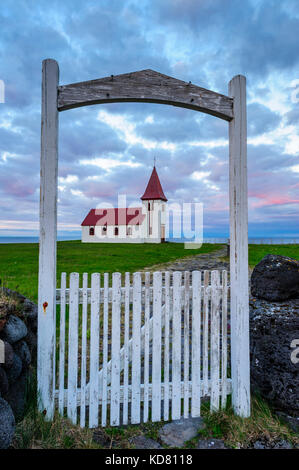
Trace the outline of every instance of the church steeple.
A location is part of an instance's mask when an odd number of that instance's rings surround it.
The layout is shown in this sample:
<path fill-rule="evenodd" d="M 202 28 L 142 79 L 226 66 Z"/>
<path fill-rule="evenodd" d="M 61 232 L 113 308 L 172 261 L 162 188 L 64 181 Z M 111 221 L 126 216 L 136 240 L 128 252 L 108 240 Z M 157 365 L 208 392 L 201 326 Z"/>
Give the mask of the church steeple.
<path fill-rule="evenodd" d="M 167 201 L 167 199 L 163 191 L 157 172 L 155 167 L 154 165 L 151 176 L 148 183 L 145 191 L 142 197 L 141 196 L 141 200 L 160 200 Z"/>

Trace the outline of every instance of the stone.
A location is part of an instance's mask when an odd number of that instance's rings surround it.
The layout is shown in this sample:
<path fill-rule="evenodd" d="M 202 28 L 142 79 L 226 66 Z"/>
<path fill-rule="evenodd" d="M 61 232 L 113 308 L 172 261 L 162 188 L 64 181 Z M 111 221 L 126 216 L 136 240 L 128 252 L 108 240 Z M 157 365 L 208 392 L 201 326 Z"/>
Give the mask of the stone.
<path fill-rule="evenodd" d="M 27 334 L 27 328 L 25 324 L 21 319 L 14 315 L 10 315 L 6 324 L 1 334 L 2 338 L 3 339 L 12 344 L 24 338 Z"/>
<path fill-rule="evenodd" d="M 8 392 L 9 386 L 7 375 L 4 369 L 0 366 L 0 390 L 1 396 L 3 396 L 5 397 Z"/>
<path fill-rule="evenodd" d="M 199 430 L 203 429 L 205 426 L 203 422 L 202 418 L 186 418 L 188 419 L 181 418 L 183 419 L 173 421 L 164 425 L 159 432 L 159 436 L 163 444 L 173 447 L 182 447 L 186 441 L 188 441 L 193 438 L 197 435 Z"/>
<path fill-rule="evenodd" d="M 226 449 L 228 448 L 224 445 L 224 441 L 220 439 L 216 439 L 210 438 L 212 439 L 200 439 L 197 444 L 196 448 L 199 449 Z"/>
<path fill-rule="evenodd" d="M 291 355 L 293 351 L 291 347 L 292 340 L 299 338 L 299 299 L 293 299 L 284 304 L 276 302 L 270 302 L 263 300 L 258 300 L 250 303 L 250 353 L 251 387 L 253 392 L 256 391 L 274 407 L 278 410 L 283 411 L 290 415 L 299 416 L 299 394 L 295 392 L 299 390 L 299 382 L 298 365 L 291 361 Z"/>
<path fill-rule="evenodd" d="M 14 435 L 15 429 L 15 419 L 11 408 L 7 402 L 4 399 L 0 398 L 0 449 L 5 449 L 9 447 L 12 441 Z"/>
<path fill-rule="evenodd" d="M 253 444 L 253 448 L 256 449 L 292 449 L 293 447 L 288 441 L 280 439 L 278 440 L 273 440 L 271 441 L 266 438 L 262 438 L 252 443 Z"/>
<path fill-rule="evenodd" d="M 162 447 L 160 444 L 152 439 L 148 438 L 143 435 L 139 435 L 130 439 L 129 442 L 134 445 L 135 449 L 161 449 Z"/>
<path fill-rule="evenodd" d="M 6 369 L 10 368 L 13 364 L 14 358 L 14 351 L 12 347 L 9 342 L 4 341 L 4 349 L 5 347 L 4 356 L 4 361 L 3 367 Z"/>
<path fill-rule="evenodd" d="M 20 375 L 22 371 L 22 361 L 18 355 L 16 354 L 14 354 L 14 360 L 12 366 L 6 371 L 8 380 L 10 384 L 15 382 L 18 378 Z"/>
<path fill-rule="evenodd" d="M 93 433 L 93 441 L 103 447 L 107 447 L 109 446 L 111 441 L 105 433 L 105 432 L 100 429 L 95 429 Z"/>
<path fill-rule="evenodd" d="M 268 254 L 254 267 L 251 278 L 251 292 L 253 297 L 256 297 L 270 301 L 281 301 L 293 298 L 299 298 L 299 261 L 288 257 L 277 255 Z"/>
<path fill-rule="evenodd" d="M 28 376 L 27 372 L 23 372 L 20 376 L 17 381 L 10 385 L 8 395 L 7 393 L 6 400 L 10 405 L 13 411 L 16 420 L 21 420 L 24 414 L 26 400 L 26 396 Z"/>
<path fill-rule="evenodd" d="M 290 427 L 294 432 L 299 433 L 299 416 L 297 417 L 290 416 L 284 412 L 278 411 L 276 413 L 278 417 Z"/>
<path fill-rule="evenodd" d="M 14 344 L 14 349 L 15 353 L 19 356 L 22 361 L 23 367 L 28 367 L 31 362 L 31 354 L 27 344 L 26 341 L 22 340 Z"/>
<path fill-rule="evenodd" d="M 30 330 L 28 330 L 28 333 L 26 337 L 24 338 L 26 342 L 30 352 L 31 356 L 31 361 L 33 361 L 35 362 L 37 354 L 37 336 Z"/>

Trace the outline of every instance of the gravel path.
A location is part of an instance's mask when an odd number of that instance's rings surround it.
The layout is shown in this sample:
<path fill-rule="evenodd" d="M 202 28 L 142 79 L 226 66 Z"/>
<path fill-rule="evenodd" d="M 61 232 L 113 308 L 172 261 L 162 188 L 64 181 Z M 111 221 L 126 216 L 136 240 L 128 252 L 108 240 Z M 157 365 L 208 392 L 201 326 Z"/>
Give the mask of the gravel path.
<path fill-rule="evenodd" d="M 189 257 L 175 260 L 167 263 L 159 264 L 143 269 L 143 271 L 151 271 L 149 272 L 158 271 L 183 271 L 206 270 L 212 270 L 216 269 L 223 270 L 229 270 L 229 262 L 224 260 L 223 258 L 227 257 L 227 247 L 225 246 L 219 250 L 209 253 L 192 255 Z"/>

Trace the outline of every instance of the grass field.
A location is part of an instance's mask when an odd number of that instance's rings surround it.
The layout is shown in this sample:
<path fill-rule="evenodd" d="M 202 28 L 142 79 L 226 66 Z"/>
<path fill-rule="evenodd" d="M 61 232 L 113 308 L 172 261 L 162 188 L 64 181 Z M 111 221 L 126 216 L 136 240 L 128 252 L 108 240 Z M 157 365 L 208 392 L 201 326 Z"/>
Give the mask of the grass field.
<path fill-rule="evenodd" d="M 175 243 L 155 244 L 84 244 L 77 240 L 75 241 L 65 241 L 57 243 L 57 279 L 59 279 L 62 271 L 67 273 L 74 272 L 82 273 L 105 272 L 134 272 L 153 265 L 200 253 L 207 253 L 219 249 L 221 245 L 204 244 L 201 248 L 196 250 L 184 249 L 184 244 Z M 0 279 L 5 286 L 18 291 L 33 301 L 37 301 L 38 283 L 38 244 L 0 244 Z"/>
<path fill-rule="evenodd" d="M 219 249 L 224 245 L 204 244 L 200 249 L 192 250 L 184 249 L 184 244 L 175 243 L 155 244 L 102 244 L 82 244 L 80 240 L 68 241 L 58 242 L 57 261 L 57 276 L 59 280 L 61 272 L 86 272 L 90 273 L 97 272 L 133 272 L 154 265 L 200 253 L 207 253 Z M 38 244 L 0 244 L 0 280 L 5 286 L 18 291 L 32 300 L 37 302 L 38 268 Z M 249 266 L 254 266 L 268 253 L 283 255 L 299 259 L 299 245 L 249 245 Z"/>

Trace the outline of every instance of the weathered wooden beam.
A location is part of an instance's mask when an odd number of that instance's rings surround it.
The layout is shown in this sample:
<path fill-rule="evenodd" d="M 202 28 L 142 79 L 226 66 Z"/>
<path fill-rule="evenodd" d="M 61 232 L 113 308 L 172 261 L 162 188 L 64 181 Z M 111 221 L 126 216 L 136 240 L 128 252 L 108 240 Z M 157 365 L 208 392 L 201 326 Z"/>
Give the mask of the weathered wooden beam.
<path fill-rule="evenodd" d="M 65 85 L 58 87 L 58 111 L 63 111 L 69 109 L 90 105 L 97 104 L 117 102 L 145 102 L 171 105 L 191 109 L 209 114 L 225 120 L 230 121 L 233 117 L 233 100 L 229 97 L 168 76 L 151 70 L 144 70 L 136 72 L 129 73 L 88 81 Z"/>
<path fill-rule="evenodd" d="M 58 159 L 58 123 L 57 100 L 57 91 L 59 76 L 59 70 L 57 62 L 51 59 L 43 60 L 42 73 L 42 102 L 41 135 L 40 192 L 40 229 L 39 252 L 39 276 L 38 299 L 38 355 L 37 372 L 38 378 L 39 410 L 45 412 L 46 419 L 52 419 L 54 411 L 55 337 L 56 313 L 56 246 L 57 224 L 57 181 Z"/>
<path fill-rule="evenodd" d="M 232 402 L 234 410 L 239 416 L 246 417 L 250 416 L 250 393 L 249 352 L 249 306 L 248 283 L 248 206 L 247 183 L 247 130 L 246 107 L 246 80 L 245 76 L 237 75 L 229 82 L 229 94 L 234 100 L 234 118 L 229 125 L 229 155 L 230 177 L 229 185 L 230 201 L 230 275 L 231 297 L 231 359 L 232 381 Z"/>

